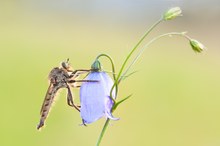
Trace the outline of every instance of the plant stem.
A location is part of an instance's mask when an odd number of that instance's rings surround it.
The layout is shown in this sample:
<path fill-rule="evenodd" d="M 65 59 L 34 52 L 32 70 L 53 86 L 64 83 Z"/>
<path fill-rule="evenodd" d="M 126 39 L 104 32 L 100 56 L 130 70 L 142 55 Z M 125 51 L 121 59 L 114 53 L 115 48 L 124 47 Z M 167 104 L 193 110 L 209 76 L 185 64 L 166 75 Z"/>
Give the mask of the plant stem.
<path fill-rule="evenodd" d="M 115 71 L 114 63 L 112 59 L 109 55 L 105 54 L 101 54 L 97 56 L 96 59 L 97 61 L 100 57 L 104 57 L 103 56 L 108 58 L 110 61 L 112 66 L 112 70 L 113 74 L 112 73 L 113 77 L 115 83 L 116 80 Z M 113 97 L 112 92 L 110 92 L 110 97 L 114 103 L 115 105 L 115 99 Z M 118 89 L 118 85 L 116 85 L 115 88 L 115 95 L 117 95 Z"/>
<path fill-rule="evenodd" d="M 103 137 L 106 130 L 108 126 L 110 119 L 108 118 L 105 123 L 100 135 L 99 136 L 96 146 L 99 146 Z"/>
<path fill-rule="evenodd" d="M 164 20 L 162 18 L 160 19 L 149 28 L 144 34 L 138 42 L 133 48 L 126 58 L 123 64 L 122 65 L 120 70 L 118 74 L 114 84 L 111 89 L 110 93 L 112 93 L 115 86 L 119 84 L 119 78 L 120 78 L 124 68 L 125 68 L 126 64 L 133 53 L 139 46 L 149 33 L 159 24 Z M 117 98 L 117 93 L 116 96 Z"/>
<path fill-rule="evenodd" d="M 133 48 L 126 58 L 120 69 L 119 73 L 118 73 L 117 77 L 114 77 L 114 81 L 115 80 L 110 92 L 110 95 L 112 99 L 112 93 L 114 88 L 116 87 L 116 90 L 118 91 L 119 80 L 123 71 L 123 70 L 125 67 L 129 59 L 133 53 L 139 46 L 150 32 L 159 24 L 164 20 L 161 18 L 157 21 L 155 21 L 157 22 L 153 24 L 144 34 L 138 42 Z M 107 119 L 104 125 L 98 140 L 97 143 L 97 145 L 95 146 L 99 146 L 105 133 L 107 127 L 109 123 L 110 119 Z M 115 100 L 117 98 L 117 94 L 118 92 L 116 92 L 115 96 Z M 115 73 L 114 70 L 113 72 Z"/>
<path fill-rule="evenodd" d="M 183 32 L 172 32 L 164 34 L 158 36 L 154 38 L 150 41 L 140 50 L 138 54 L 132 62 L 128 67 L 121 77 L 119 78 L 119 82 L 117 83 L 119 83 L 123 76 L 126 75 L 126 74 L 132 66 L 133 65 L 135 64 L 138 59 L 143 53 L 146 48 L 150 46 L 148 45 L 150 45 L 157 40 L 163 37 L 175 35 L 183 36 L 184 37 L 188 40 L 190 39 L 189 36 L 188 36 Z M 100 135 L 96 146 L 100 146 L 98 145 L 100 144 L 106 130 L 109 123 L 110 119 L 107 119 L 102 130 Z"/>
<path fill-rule="evenodd" d="M 143 53 L 146 48 L 150 46 L 148 45 L 150 45 L 157 40 L 163 37 L 175 35 L 183 36 L 184 37 L 188 40 L 190 40 L 190 37 L 185 34 L 185 32 L 171 32 L 169 33 L 163 34 L 156 37 L 149 41 L 139 52 L 132 62 L 125 71 L 120 78 L 119 81 L 120 82 L 123 77 L 127 75 L 126 74 L 132 66 L 136 63 L 139 58 Z"/>

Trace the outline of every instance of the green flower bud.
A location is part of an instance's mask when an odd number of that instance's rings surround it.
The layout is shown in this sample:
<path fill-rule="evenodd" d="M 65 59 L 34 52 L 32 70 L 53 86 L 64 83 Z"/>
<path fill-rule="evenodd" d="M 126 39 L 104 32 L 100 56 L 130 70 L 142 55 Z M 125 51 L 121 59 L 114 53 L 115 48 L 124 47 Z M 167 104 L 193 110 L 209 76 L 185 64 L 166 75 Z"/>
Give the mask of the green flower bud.
<path fill-rule="evenodd" d="M 174 19 L 179 16 L 181 16 L 182 11 L 179 7 L 176 7 L 172 8 L 168 10 L 164 13 L 163 18 L 165 20 L 170 20 Z"/>
<path fill-rule="evenodd" d="M 101 63 L 97 60 L 95 60 L 95 61 L 91 66 L 92 69 L 96 71 L 100 71 L 102 67 L 101 68 Z"/>
<path fill-rule="evenodd" d="M 198 53 L 202 52 L 205 48 L 205 46 L 196 40 L 192 39 L 190 39 L 190 44 L 193 50 Z"/>

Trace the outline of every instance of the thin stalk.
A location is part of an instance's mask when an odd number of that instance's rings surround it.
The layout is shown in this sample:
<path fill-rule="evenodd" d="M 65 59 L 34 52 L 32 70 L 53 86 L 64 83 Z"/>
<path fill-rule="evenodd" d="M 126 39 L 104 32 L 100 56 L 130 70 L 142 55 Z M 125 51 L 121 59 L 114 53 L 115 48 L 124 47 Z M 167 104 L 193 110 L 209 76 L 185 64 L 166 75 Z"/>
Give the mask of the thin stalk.
<path fill-rule="evenodd" d="M 105 123 L 100 135 L 99 136 L 96 146 L 99 146 L 103 137 L 106 130 L 110 121 L 110 119 L 108 118 Z"/>
<path fill-rule="evenodd" d="M 114 78 L 114 80 L 115 80 L 110 92 L 110 96 L 112 99 L 112 94 L 114 87 L 115 89 L 115 86 L 118 91 L 119 80 L 123 71 L 123 70 L 125 67 L 129 59 L 133 53 L 139 46 L 150 32 L 159 24 L 163 21 L 163 18 L 161 18 L 157 21 L 155 21 L 157 22 L 153 24 L 144 34 L 138 42 L 133 48 L 126 58 L 117 76 L 117 77 Z M 97 143 L 97 145 L 95 146 L 99 146 L 105 133 L 107 127 L 109 123 L 110 119 L 107 119 L 104 125 L 98 140 Z M 115 96 L 115 100 L 117 97 L 117 93 L 119 92 L 116 92 Z"/>
<path fill-rule="evenodd" d="M 156 37 L 149 41 L 139 52 L 132 62 L 125 71 L 122 75 L 119 80 L 119 82 L 122 80 L 123 76 L 126 76 L 126 74 L 130 69 L 137 61 L 141 55 L 142 55 L 146 48 L 150 47 L 148 46 L 150 45 L 157 40 L 163 37 L 175 35 L 183 36 L 184 37 L 188 40 L 190 40 L 190 37 L 185 34 L 185 32 L 171 32 L 169 33 L 163 34 Z"/>
<path fill-rule="evenodd" d="M 107 57 L 110 61 L 112 66 L 112 70 L 113 74 L 112 73 L 113 77 L 115 83 L 116 80 L 115 71 L 114 63 L 112 59 L 109 55 L 105 54 L 101 54 L 97 56 L 96 59 L 97 60 L 101 57 Z M 112 92 L 110 92 L 110 97 L 114 103 L 115 105 L 115 100 L 112 95 Z M 116 96 L 118 92 L 118 85 L 116 85 L 115 88 Z"/>
<path fill-rule="evenodd" d="M 119 78 L 120 78 L 124 68 L 125 68 L 126 64 L 135 50 L 136 50 L 146 37 L 155 27 L 163 21 L 163 19 L 161 18 L 157 21 L 155 21 L 157 22 L 153 24 L 144 34 L 138 42 L 133 48 L 126 58 L 123 64 L 122 65 L 122 66 L 118 74 L 114 84 L 111 89 L 110 93 L 112 93 L 115 86 L 118 85 Z M 117 93 L 116 96 L 117 98 Z"/>

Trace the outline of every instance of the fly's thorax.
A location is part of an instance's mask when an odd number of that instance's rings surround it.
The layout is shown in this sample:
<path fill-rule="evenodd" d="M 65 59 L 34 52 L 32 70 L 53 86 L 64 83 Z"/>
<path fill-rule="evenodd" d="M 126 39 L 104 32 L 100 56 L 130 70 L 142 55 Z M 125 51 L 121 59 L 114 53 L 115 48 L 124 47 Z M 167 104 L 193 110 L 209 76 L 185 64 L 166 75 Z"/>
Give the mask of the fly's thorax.
<path fill-rule="evenodd" d="M 52 84 L 63 84 L 68 81 L 69 77 L 70 79 L 68 72 L 64 69 L 56 67 L 57 68 L 53 68 L 50 73 L 49 76 L 50 77 L 48 77 Z"/>

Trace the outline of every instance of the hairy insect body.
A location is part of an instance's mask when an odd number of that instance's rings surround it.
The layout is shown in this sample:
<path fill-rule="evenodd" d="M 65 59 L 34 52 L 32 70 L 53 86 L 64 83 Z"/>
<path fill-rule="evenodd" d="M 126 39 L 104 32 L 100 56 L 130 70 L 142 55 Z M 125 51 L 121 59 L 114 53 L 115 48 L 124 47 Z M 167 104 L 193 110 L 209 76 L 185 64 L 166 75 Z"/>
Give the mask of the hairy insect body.
<path fill-rule="evenodd" d="M 45 97 L 40 113 L 41 117 L 40 122 L 37 128 L 38 129 L 42 127 L 44 125 L 44 121 L 45 121 L 49 113 L 50 109 L 58 90 L 62 88 L 67 88 L 68 84 L 67 83 L 69 79 L 69 75 L 67 71 L 65 69 L 56 67 L 57 68 L 52 69 L 50 73 L 48 79 L 49 77 L 50 84 Z"/>
<path fill-rule="evenodd" d="M 79 111 L 79 106 L 75 105 L 73 101 L 73 98 L 70 87 L 79 87 L 81 86 L 77 86 L 77 82 L 96 82 L 98 81 L 86 80 L 76 80 L 77 77 L 81 74 L 89 72 L 91 70 L 87 70 L 83 69 L 73 71 L 67 60 L 66 62 L 62 62 L 61 65 L 61 67 L 56 67 L 51 70 L 48 77 L 50 82 L 44 101 L 41 108 L 40 115 L 41 116 L 40 121 L 37 127 L 37 129 L 39 129 L 44 126 L 45 121 L 48 116 L 50 110 L 53 103 L 55 97 L 59 89 L 64 88 L 68 89 L 67 90 L 67 104 L 72 107 Z"/>

